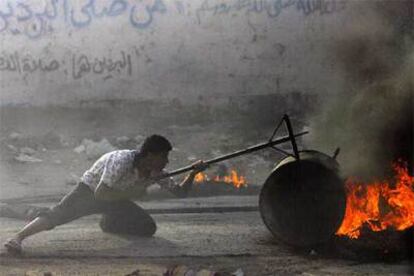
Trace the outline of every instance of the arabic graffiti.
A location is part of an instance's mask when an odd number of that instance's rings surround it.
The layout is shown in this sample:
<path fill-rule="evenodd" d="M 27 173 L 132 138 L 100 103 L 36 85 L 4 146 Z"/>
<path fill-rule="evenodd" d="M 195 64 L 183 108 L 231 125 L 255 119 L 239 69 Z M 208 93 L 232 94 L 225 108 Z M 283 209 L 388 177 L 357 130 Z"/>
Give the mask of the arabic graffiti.
<path fill-rule="evenodd" d="M 86 55 L 82 54 L 79 55 L 73 54 L 72 59 L 72 75 L 73 79 L 79 79 L 85 76 L 85 75 L 93 73 L 93 74 L 104 75 L 104 79 L 113 78 L 112 72 L 117 72 L 115 73 L 120 74 L 123 72 L 130 76 L 132 75 L 132 66 L 131 55 L 121 51 L 121 60 L 114 60 L 111 58 L 106 57 L 98 58 L 90 58 Z"/>
<path fill-rule="evenodd" d="M 0 33 L 8 33 L 14 35 L 24 35 L 31 39 L 35 39 L 54 31 L 59 23 L 77 29 L 85 28 L 99 20 L 115 18 L 120 18 L 127 21 L 133 28 L 143 30 L 155 23 L 157 17 L 168 14 L 182 16 L 190 16 L 200 24 L 205 15 L 220 15 L 243 11 L 246 14 L 261 14 L 271 18 L 276 18 L 284 11 L 288 9 L 296 10 L 306 16 L 312 14 L 326 15 L 343 10 L 346 5 L 346 0 L 201 0 L 197 1 L 185 0 L 166 1 L 162 0 L 41 0 L 34 1 L 26 0 L 0 0 Z"/>
<path fill-rule="evenodd" d="M 12 53 L 2 52 L 0 55 L 0 71 L 10 72 L 25 76 L 38 72 L 43 73 L 58 72 L 67 75 L 75 80 L 90 76 L 101 76 L 104 80 L 122 75 L 125 76 L 131 76 L 133 72 L 133 64 L 132 55 L 124 51 L 120 51 L 120 56 L 117 60 L 111 56 L 95 57 L 88 56 L 84 54 L 72 53 L 69 58 L 63 59 L 61 60 L 47 57 L 41 58 L 33 56 L 29 54 L 22 54 L 16 51 Z"/>
<path fill-rule="evenodd" d="M 60 62 L 55 59 L 50 59 L 46 60 L 46 59 L 35 58 L 30 55 L 21 55 L 17 52 L 12 53 L 3 53 L 0 57 L 0 71 L 5 71 L 16 72 L 20 74 L 28 73 L 32 73 L 36 71 L 49 72 L 58 70 L 60 67 Z"/>
<path fill-rule="evenodd" d="M 271 18 L 276 18 L 285 10 L 289 8 L 293 8 L 304 15 L 308 15 L 318 13 L 322 15 L 334 13 L 345 9 L 346 4 L 346 0 L 235 0 L 217 3 L 216 1 L 208 0 L 204 0 L 201 5 L 196 11 L 197 20 L 201 24 L 202 17 L 206 15 L 216 15 L 227 14 L 231 12 L 244 12 L 247 14 L 255 13 L 256 14 L 264 14 Z"/>
<path fill-rule="evenodd" d="M 139 1 L 125 0 L 82 0 L 78 1 L 70 0 L 40 0 L 34 5 L 29 4 L 29 1 L 22 0 L 20 1 L 6 1 L 0 2 L 0 33 L 7 31 L 13 35 L 22 34 L 34 39 L 53 31 L 54 27 L 52 23 L 63 19 L 64 23 L 75 28 L 84 28 L 92 24 L 92 21 L 103 18 L 111 18 L 123 15 L 126 15 L 131 25 L 135 28 L 140 29 L 144 29 L 151 25 L 157 13 L 164 14 L 167 12 L 167 7 L 162 0 L 143 0 Z"/>

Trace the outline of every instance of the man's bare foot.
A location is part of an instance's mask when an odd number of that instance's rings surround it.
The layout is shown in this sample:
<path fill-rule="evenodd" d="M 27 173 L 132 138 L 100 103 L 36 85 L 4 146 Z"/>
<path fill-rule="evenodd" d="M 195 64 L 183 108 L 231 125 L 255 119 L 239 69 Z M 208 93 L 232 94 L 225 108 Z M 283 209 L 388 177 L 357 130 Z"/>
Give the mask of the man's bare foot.
<path fill-rule="evenodd" d="M 8 253 L 15 254 L 21 254 L 22 252 L 21 240 L 20 240 L 17 238 L 11 238 L 4 243 L 4 247 L 6 248 Z"/>

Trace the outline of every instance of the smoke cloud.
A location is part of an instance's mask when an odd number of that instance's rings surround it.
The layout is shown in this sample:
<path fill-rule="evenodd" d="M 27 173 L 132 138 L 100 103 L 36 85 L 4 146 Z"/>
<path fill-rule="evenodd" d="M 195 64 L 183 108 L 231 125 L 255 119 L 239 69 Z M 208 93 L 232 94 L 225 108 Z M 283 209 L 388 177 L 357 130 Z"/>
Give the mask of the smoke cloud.
<path fill-rule="evenodd" d="M 345 86 L 338 89 L 334 98 L 324 102 L 319 113 L 313 118 L 311 128 L 313 133 L 309 142 L 312 146 L 329 153 L 337 147 L 342 148 L 338 159 L 344 175 L 358 177 L 364 180 L 374 180 L 390 174 L 391 162 L 400 158 L 409 163 L 409 168 L 413 169 L 413 113 L 414 75 L 413 10 L 409 10 L 414 4 L 410 1 L 381 1 L 376 3 L 371 2 L 371 14 L 366 14 L 356 18 L 336 37 L 332 48 L 337 64 L 345 82 Z"/>

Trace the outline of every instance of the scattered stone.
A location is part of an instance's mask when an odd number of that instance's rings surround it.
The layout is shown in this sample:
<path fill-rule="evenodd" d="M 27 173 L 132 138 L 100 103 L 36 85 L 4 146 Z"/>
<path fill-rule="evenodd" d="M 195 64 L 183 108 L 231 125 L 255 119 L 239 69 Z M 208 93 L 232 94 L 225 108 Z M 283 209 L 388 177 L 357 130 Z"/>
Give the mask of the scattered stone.
<path fill-rule="evenodd" d="M 317 251 L 313 249 L 311 249 L 309 253 L 310 256 L 316 256 L 317 255 Z"/>
<path fill-rule="evenodd" d="M 84 145 L 82 145 L 84 144 L 80 145 L 74 149 L 75 152 L 79 154 L 83 152 L 85 152 L 86 149 Z"/>
<path fill-rule="evenodd" d="M 36 152 L 37 151 L 29 147 L 22 147 L 24 148 L 20 148 L 20 153 L 23 154 L 31 156 L 35 154 Z"/>
<path fill-rule="evenodd" d="M 19 133 L 15 132 L 14 132 L 10 134 L 9 137 L 10 139 L 14 140 L 18 140 L 23 138 L 23 135 Z"/>
<path fill-rule="evenodd" d="M 14 158 L 17 161 L 24 163 L 33 163 L 42 162 L 42 160 L 28 155 L 26 154 L 20 153 L 22 154 L 20 154 Z"/>
<path fill-rule="evenodd" d="M 137 142 L 136 143 L 135 139 L 132 139 L 126 136 L 122 136 L 117 138 L 116 139 L 116 145 L 118 148 L 129 149 L 136 148 Z"/>
<path fill-rule="evenodd" d="M 99 157 L 106 153 L 116 150 L 117 148 L 110 144 L 108 140 L 105 138 L 98 142 L 91 141 L 93 140 L 84 139 L 83 143 L 81 143 L 85 145 L 86 156 L 87 154 L 88 159 L 94 159 Z"/>
<path fill-rule="evenodd" d="M 134 140 L 137 142 L 135 143 L 141 144 L 145 139 L 146 138 L 142 135 L 138 135 L 134 137 Z"/>
<path fill-rule="evenodd" d="M 19 151 L 18 150 L 14 145 L 8 144 L 7 147 L 8 148 L 12 151 L 15 152 Z"/>
<path fill-rule="evenodd" d="M 191 155 L 187 157 L 187 160 L 190 161 L 196 161 L 197 159 L 197 157 L 193 155 Z"/>
<path fill-rule="evenodd" d="M 54 160 L 53 163 L 58 165 L 62 164 L 62 161 L 60 160 Z"/>
<path fill-rule="evenodd" d="M 245 275 L 242 269 L 240 268 L 238 269 L 230 275 L 234 276 L 244 276 Z"/>
<path fill-rule="evenodd" d="M 105 138 L 98 142 L 88 139 L 83 139 L 81 145 L 80 145 L 73 150 L 78 153 L 82 153 L 85 152 L 87 156 L 88 159 L 95 159 L 101 156 L 106 153 L 116 150 L 117 148 L 110 144 L 110 142 Z"/>

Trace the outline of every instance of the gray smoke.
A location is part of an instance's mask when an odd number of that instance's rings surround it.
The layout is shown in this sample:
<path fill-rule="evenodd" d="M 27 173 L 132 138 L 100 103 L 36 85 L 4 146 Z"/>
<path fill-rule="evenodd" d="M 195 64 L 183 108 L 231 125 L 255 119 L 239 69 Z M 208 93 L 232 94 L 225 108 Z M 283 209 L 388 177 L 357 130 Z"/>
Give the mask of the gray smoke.
<path fill-rule="evenodd" d="M 397 1 L 389 4 L 380 1 L 371 13 L 357 19 L 336 38 L 332 49 L 344 78 L 346 85 L 339 90 L 334 98 L 324 102 L 320 112 L 312 121 L 311 129 L 313 133 L 309 142 L 311 146 L 330 153 L 337 147 L 341 147 L 341 152 L 338 158 L 343 172 L 346 176 L 354 176 L 366 180 L 377 179 L 389 174 L 391 162 L 401 158 L 405 159 L 412 168 L 413 150 L 413 106 L 414 84 L 414 50 L 412 22 L 414 18 L 408 8 L 412 6 L 412 1 Z"/>

